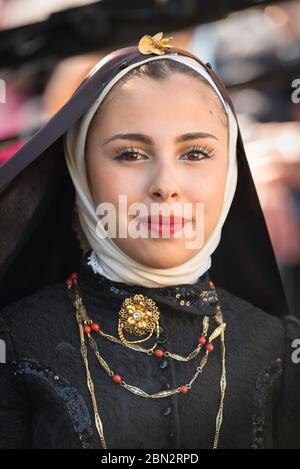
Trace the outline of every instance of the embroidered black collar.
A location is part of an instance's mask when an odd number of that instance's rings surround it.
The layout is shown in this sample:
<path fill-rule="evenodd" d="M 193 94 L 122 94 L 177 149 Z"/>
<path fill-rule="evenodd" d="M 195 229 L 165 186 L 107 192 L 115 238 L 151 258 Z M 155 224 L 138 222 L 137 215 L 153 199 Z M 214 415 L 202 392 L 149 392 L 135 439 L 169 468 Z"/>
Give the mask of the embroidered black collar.
<path fill-rule="evenodd" d="M 200 315 L 214 315 L 216 306 L 219 301 L 216 289 L 210 287 L 210 272 L 208 271 L 201 276 L 195 284 L 181 284 L 165 287 L 148 287 L 136 285 L 129 285 L 125 283 L 114 281 L 98 273 L 95 274 L 92 268 L 88 263 L 89 252 L 82 256 L 81 270 L 79 272 L 79 277 L 78 284 L 81 289 L 91 295 L 101 298 L 104 293 L 117 300 L 119 299 L 122 301 L 126 298 L 130 297 L 137 293 L 141 294 L 156 301 L 160 305 L 167 305 L 177 309 L 183 312 Z"/>

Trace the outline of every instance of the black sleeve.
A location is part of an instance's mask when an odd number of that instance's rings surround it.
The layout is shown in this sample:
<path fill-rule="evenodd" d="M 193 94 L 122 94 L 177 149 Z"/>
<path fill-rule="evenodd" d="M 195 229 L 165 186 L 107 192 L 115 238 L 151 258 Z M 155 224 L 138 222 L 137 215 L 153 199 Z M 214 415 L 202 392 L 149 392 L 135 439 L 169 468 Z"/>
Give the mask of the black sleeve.
<path fill-rule="evenodd" d="M 18 449 L 31 447 L 31 414 L 28 405 L 21 395 L 16 386 L 14 373 L 15 369 L 14 365 L 15 353 L 8 325 L 0 314 L 0 449 Z"/>
<path fill-rule="evenodd" d="M 275 444 L 276 448 L 285 449 L 300 449 L 300 321 L 293 316 L 289 316 L 284 319 L 285 329 L 285 358 L 284 363 L 280 396 L 276 411 L 276 419 Z"/>

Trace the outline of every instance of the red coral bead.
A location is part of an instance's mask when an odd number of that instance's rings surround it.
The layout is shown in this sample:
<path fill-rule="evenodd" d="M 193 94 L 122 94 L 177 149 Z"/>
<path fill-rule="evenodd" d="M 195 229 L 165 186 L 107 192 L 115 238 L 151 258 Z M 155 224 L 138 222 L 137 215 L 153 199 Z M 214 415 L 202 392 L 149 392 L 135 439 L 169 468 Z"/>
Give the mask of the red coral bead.
<path fill-rule="evenodd" d="M 91 333 L 91 327 L 87 325 L 83 328 L 84 333 L 89 334 Z"/>
<path fill-rule="evenodd" d="M 115 375 L 113 375 L 113 382 L 117 384 L 121 384 L 120 383 L 122 380 L 121 376 L 117 374 Z"/>
<path fill-rule="evenodd" d="M 206 338 L 203 336 L 202 336 L 198 338 L 198 343 L 202 345 L 205 345 L 206 343 Z"/>
<path fill-rule="evenodd" d="M 210 288 L 211 288 L 215 289 L 215 285 L 211 280 L 210 282 Z"/>
<path fill-rule="evenodd" d="M 98 332 L 100 328 L 100 325 L 97 323 L 93 323 L 91 327 L 92 331 L 94 332 Z"/>
<path fill-rule="evenodd" d="M 214 347 L 212 343 L 208 343 L 206 346 L 206 350 L 209 352 L 213 352 L 214 351 Z"/>
<path fill-rule="evenodd" d="M 65 282 L 66 285 L 68 286 L 72 286 L 73 284 L 73 280 L 70 278 L 68 278 Z"/>
<path fill-rule="evenodd" d="M 72 280 L 77 280 L 79 276 L 80 275 L 76 272 L 73 272 L 70 277 Z"/>
<path fill-rule="evenodd" d="M 163 350 L 159 349 L 157 349 L 156 351 L 155 349 L 154 356 L 159 359 L 163 357 L 164 355 L 164 354 Z"/>
<path fill-rule="evenodd" d="M 184 385 L 185 386 L 181 386 L 180 391 L 182 394 L 187 394 L 188 390 L 188 387 Z"/>

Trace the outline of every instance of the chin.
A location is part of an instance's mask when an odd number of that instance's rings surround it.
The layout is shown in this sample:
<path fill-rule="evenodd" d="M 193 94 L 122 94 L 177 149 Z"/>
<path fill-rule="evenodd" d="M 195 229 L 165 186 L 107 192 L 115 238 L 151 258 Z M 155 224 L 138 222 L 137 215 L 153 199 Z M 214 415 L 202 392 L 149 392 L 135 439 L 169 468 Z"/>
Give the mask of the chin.
<path fill-rule="evenodd" d="M 174 253 L 172 249 L 169 250 L 164 248 L 164 252 L 160 253 L 158 249 L 155 253 L 152 253 L 147 256 L 145 252 L 141 253 L 138 259 L 136 258 L 138 262 L 151 268 L 158 269 L 166 269 L 175 267 L 180 265 L 186 262 L 191 256 L 187 256 L 185 252 L 180 256 L 177 249 Z"/>
<path fill-rule="evenodd" d="M 160 245 L 157 243 L 151 243 L 151 244 L 143 242 L 139 244 L 136 240 L 134 246 L 122 243 L 118 243 L 119 248 L 123 250 L 123 252 L 137 262 L 153 269 L 166 269 L 178 266 L 184 263 L 196 254 L 197 251 L 185 249 L 181 244 L 177 243 L 173 244 L 169 242 L 169 246 L 165 243 Z"/>

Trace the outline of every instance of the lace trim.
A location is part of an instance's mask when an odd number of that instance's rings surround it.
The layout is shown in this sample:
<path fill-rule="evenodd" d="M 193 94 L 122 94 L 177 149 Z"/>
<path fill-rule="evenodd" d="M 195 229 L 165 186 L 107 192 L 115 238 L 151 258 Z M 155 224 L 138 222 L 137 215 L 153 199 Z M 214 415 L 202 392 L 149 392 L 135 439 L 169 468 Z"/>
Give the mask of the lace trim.
<path fill-rule="evenodd" d="M 251 448 L 254 449 L 264 449 L 265 443 L 264 444 L 265 421 L 266 416 L 265 415 L 266 408 L 270 390 L 277 378 L 282 375 L 283 370 L 282 359 L 279 358 L 273 361 L 272 360 L 270 367 L 259 374 L 256 383 L 256 389 L 255 393 L 254 402 L 255 411 L 252 417 L 252 432 L 253 438 Z"/>
<path fill-rule="evenodd" d="M 94 250 L 92 250 L 90 256 L 88 256 L 87 263 L 87 265 L 91 266 L 93 270 L 94 274 L 98 274 L 103 275 L 103 271 L 100 266 L 99 264 L 95 253 Z"/>

